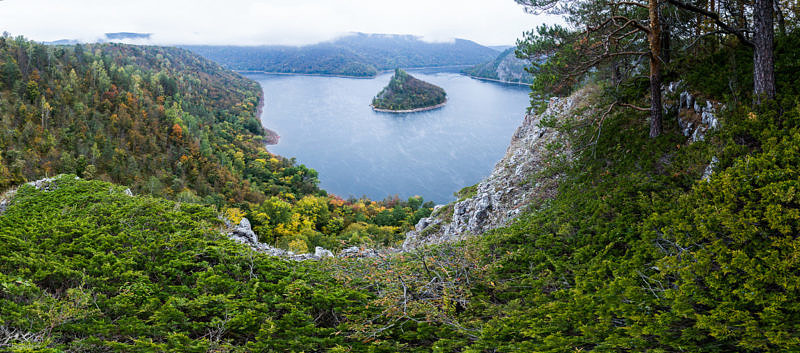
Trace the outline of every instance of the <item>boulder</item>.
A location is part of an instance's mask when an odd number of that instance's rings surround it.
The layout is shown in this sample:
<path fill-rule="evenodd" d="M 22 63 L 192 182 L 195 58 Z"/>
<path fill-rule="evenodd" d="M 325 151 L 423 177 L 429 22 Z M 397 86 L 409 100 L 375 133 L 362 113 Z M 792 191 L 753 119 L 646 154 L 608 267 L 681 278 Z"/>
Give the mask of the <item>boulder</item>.
<path fill-rule="evenodd" d="M 57 181 L 57 177 L 52 178 L 45 178 L 38 180 L 32 181 L 25 184 L 32 186 L 38 190 L 46 192 L 52 191 L 58 189 Z"/>
<path fill-rule="evenodd" d="M 378 251 L 372 249 L 366 248 L 362 248 L 355 246 L 353 246 L 348 248 L 341 250 L 337 256 L 341 258 L 373 258 L 378 256 Z M 399 250 L 390 248 L 383 250 L 388 253 L 399 252 Z"/>
<path fill-rule="evenodd" d="M 333 253 L 330 251 L 319 246 L 316 246 L 315 249 L 314 256 L 318 258 L 329 257 L 333 257 Z"/>
<path fill-rule="evenodd" d="M 248 244 L 259 244 L 257 236 L 251 229 L 251 225 L 248 219 L 243 217 L 238 225 L 234 227 L 231 233 L 231 238 L 240 242 Z"/>
<path fill-rule="evenodd" d="M 0 215 L 1 215 L 5 212 L 7 208 L 10 204 L 10 200 L 6 199 L 2 199 L 1 201 L 0 199 Z"/>

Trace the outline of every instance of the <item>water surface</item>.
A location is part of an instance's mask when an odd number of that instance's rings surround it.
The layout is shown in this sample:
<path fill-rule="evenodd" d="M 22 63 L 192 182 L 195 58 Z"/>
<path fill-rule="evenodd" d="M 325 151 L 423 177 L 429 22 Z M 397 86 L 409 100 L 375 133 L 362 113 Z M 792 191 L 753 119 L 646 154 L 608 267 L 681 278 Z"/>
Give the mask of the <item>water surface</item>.
<path fill-rule="evenodd" d="M 321 187 L 331 193 L 344 197 L 365 195 L 373 199 L 381 199 L 390 195 L 398 195 L 403 199 L 417 194 L 441 204 L 454 200 L 453 193 L 466 186 L 475 184 L 490 173 L 494 165 L 503 155 L 513 133 L 522 120 L 529 101 L 527 87 L 480 81 L 453 72 L 411 71 L 411 75 L 444 88 L 448 95 L 448 105 L 438 110 L 406 114 L 376 113 L 369 106 L 371 99 L 390 81 L 391 73 L 382 74 L 373 79 L 259 74 L 246 75 L 259 82 L 264 90 L 265 104 L 261 119 L 264 126 L 277 132 L 281 136 L 279 144 L 267 147 L 271 152 L 287 157 L 296 157 L 298 162 L 318 171 Z"/>

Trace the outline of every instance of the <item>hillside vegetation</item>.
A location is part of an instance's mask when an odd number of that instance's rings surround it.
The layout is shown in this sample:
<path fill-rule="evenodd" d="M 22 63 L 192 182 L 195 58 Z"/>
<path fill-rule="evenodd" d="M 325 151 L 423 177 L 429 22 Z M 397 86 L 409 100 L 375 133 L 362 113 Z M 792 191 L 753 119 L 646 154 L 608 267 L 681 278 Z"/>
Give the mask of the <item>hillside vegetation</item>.
<path fill-rule="evenodd" d="M 522 83 L 529 84 L 533 83 L 533 76 L 525 70 L 529 63 L 515 56 L 516 46 L 505 50 L 498 55 L 495 59 L 462 70 L 463 73 L 474 77 L 495 80 L 512 83 Z"/>
<path fill-rule="evenodd" d="M 359 276 L 375 281 L 376 305 L 384 305 L 395 326 L 420 322 L 451 329 L 451 336 L 429 336 L 432 351 L 475 352 L 670 351 L 713 352 L 780 352 L 800 350 L 798 292 L 800 204 L 794 195 L 800 175 L 800 107 L 793 83 L 796 75 L 799 36 L 780 37 L 776 52 L 778 99 L 754 109 L 748 87 L 736 92 L 740 100 L 706 92 L 705 98 L 724 101 L 727 107 L 720 113 L 721 129 L 706 136 L 705 140 L 689 143 L 671 114 L 666 121 L 664 135 L 650 139 L 646 112 L 620 111 L 605 114 L 615 86 L 607 86 L 591 98 L 594 120 L 551 121 L 543 124 L 558 130 L 575 150 L 572 163 L 553 162 L 542 175 L 562 175 L 557 197 L 522 214 L 512 225 L 463 241 L 417 249 L 392 259 L 365 263 L 342 262 L 335 269 L 343 282 Z M 753 62 L 746 49 L 737 46 L 707 52 L 700 58 L 681 61 L 672 74 L 707 92 L 724 92 L 722 83 L 747 81 L 748 72 L 730 75 L 729 66 L 741 67 Z M 386 327 L 386 322 L 373 322 L 369 326 L 375 333 Z M 716 156 L 709 180 L 701 179 Z M 646 96 L 646 88 L 641 85 L 634 97 Z"/>
<path fill-rule="evenodd" d="M 240 202 L 240 208 L 125 194 L 123 186 L 65 175 L 38 186 L 22 185 L 0 205 L 0 349 L 18 352 L 106 351 L 123 352 L 587 352 L 800 352 L 800 197 L 800 91 L 796 85 L 800 64 L 800 34 L 797 30 L 797 8 L 783 8 L 788 16 L 775 40 L 774 93 L 759 86 L 759 59 L 741 37 L 711 32 L 699 19 L 672 8 L 673 42 L 661 55 L 638 55 L 643 60 L 601 60 L 585 69 L 604 34 L 640 36 L 620 43 L 626 50 L 660 52 L 664 47 L 650 45 L 660 14 L 632 4 L 581 2 L 569 9 L 575 21 L 601 21 L 607 6 L 632 6 L 625 14 L 655 20 L 631 32 L 600 27 L 590 34 L 545 27 L 529 34 L 520 47 L 531 58 L 544 49 L 555 59 L 534 64 L 534 97 L 556 91 L 570 93 L 590 81 L 596 88 L 580 118 L 542 119 L 541 126 L 556 130 L 561 139 L 548 149 L 571 148 L 571 158 L 544 161 L 544 168 L 524 182 L 535 184 L 542 175 L 559 177 L 556 195 L 523 211 L 513 224 L 462 240 L 369 258 L 330 258 L 319 262 L 297 263 L 264 256 L 226 238 L 220 218 L 251 217 L 261 238 L 298 247 L 362 240 L 391 245 L 398 231 L 431 210 L 420 206 L 423 200 L 345 201 L 320 192 L 263 194 L 264 202 Z M 2 92 L 3 107 L 3 134 L 14 136 L 27 125 L 43 142 L 53 125 L 41 100 L 61 102 L 55 87 L 26 69 L 30 52 L 76 50 L 68 47 L 48 49 L 27 42 L 4 38 L 6 47 L 25 49 L 6 54 L 0 68 L 15 78 Z M 14 185 L 27 178 L 15 165 L 29 166 L 5 151 L 49 156 L 47 146 L 33 140 L 4 140 L 4 176 Z M 702 106 L 716 105 L 719 126 L 698 139 L 685 136 L 676 115 L 695 117 Z M 680 110 L 660 108 L 662 77 L 668 86 L 679 81 L 697 100 Z M 81 95 L 104 97 L 87 67 Z M 71 73 L 52 66 L 60 56 L 44 56 L 38 65 L 62 76 Z M 99 55 L 118 46 L 102 46 L 87 54 Z M 111 114 L 98 113 L 93 123 L 100 126 Z M 664 107 L 675 107 L 674 97 L 665 94 Z M 180 85 L 180 97 L 198 86 Z M 174 136 L 174 119 L 163 128 Z M 549 2 L 519 0 L 535 7 Z M 539 111 L 541 100 L 532 101 L 531 111 Z M 754 9 L 743 2 L 741 16 Z M 105 109 L 95 102 L 86 109 Z M 607 21 L 612 26 L 631 23 Z"/>
<path fill-rule="evenodd" d="M 436 43 L 426 42 L 415 36 L 356 33 L 327 42 L 298 47 L 290 46 L 183 46 L 205 57 L 220 63 L 227 68 L 234 70 L 246 70 L 285 73 L 320 74 L 366 77 L 376 76 L 380 71 L 393 69 L 397 67 L 420 67 L 466 65 L 473 65 L 492 59 L 497 53 L 493 50 L 468 40 L 456 39 L 452 42 Z"/>
<path fill-rule="evenodd" d="M 122 187 L 104 182 L 77 180 L 74 175 L 64 175 L 37 188 L 29 185 L 20 187 L 7 210 L 0 217 L 0 350 L 16 352 L 278 352 L 366 350 L 368 346 L 387 352 L 395 350 L 390 344 L 363 343 L 351 337 L 355 332 L 349 318 L 365 315 L 370 294 L 344 287 L 312 264 L 290 262 L 254 252 L 222 235 L 217 211 L 211 207 L 144 196 L 127 196 Z"/>
<path fill-rule="evenodd" d="M 18 38 L 0 37 L 0 144 L 0 191 L 27 181 L 63 173 L 73 173 L 83 178 L 103 180 L 129 186 L 135 194 L 147 194 L 185 202 L 213 205 L 236 223 L 243 216 L 247 216 L 263 242 L 304 253 L 319 245 L 333 250 L 354 245 L 398 246 L 406 229 L 431 212 L 432 205 L 417 197 L 404 200 L 388 197 L 380 202 L 364 199 L 343 199 L 319 189 L 316 171 L 269 152 L 264 147 L 265 133 L 258 116 L 262 92 L 258 84 L 186 50 L 174 48 L 146 47 L 116 44 L 61 46 L 46 46 Z"/>
<path fill-rule="evenodd" d="M 292 183 L 273 178 L 254 178 L 258 171 L 248 167 L 244 156 L 269 160 L 273 157 L 262 148 L 264 133 L 256 114 L 261 95 L 258 85 L 184 50 L 167 48 L 114 45 L 63 46 L 51 47 L 33 43 L 20 38 L 0 38 L 0 66 L 3 72 L 0 101 L 2 159 L 0 159 L 0 187 L 5 188 L 23 181 L 64 172 L 112 181 L 131 186 L 134 191 L 187 199 L 204 198 L 211 203 L 258 201 L 264 197 L 257 194 L 270 190 L 314 192 L 314 175 L 310 170 L 296 167 L 290 160 L 278 159 L 268 172 L 288 177 L 298 176 Z"/>
<path fill-rule="evenodd" d="M 438 106 L 446 102 L 446 93 L 442 88 L 418 79 L 401 69 L 396 69 L 388 85 L 380 91 L 371 103 L 372 107 L 377 110 L 400 111 L 421 110 Z"/>

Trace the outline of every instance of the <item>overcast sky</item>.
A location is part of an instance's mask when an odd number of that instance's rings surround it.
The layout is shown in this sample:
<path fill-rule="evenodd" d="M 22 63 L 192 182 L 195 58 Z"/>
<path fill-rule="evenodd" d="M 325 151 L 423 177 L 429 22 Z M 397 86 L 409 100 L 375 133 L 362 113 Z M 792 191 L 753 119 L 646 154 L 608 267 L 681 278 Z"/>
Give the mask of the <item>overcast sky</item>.
<path fill-rule="evenodd" d="M 557 18 L 529 15 L 512 0 L 218 0 L 138 0 L 134 1 L 98 0 L 0 0 L 0 30 L 39 41 L 66 39 L 94 40 L 109 32 L 130 32 L 153 33 L 153 42 L 160 44 L 231 44 L 248 45 L 271 44 L 308 44 L 330 39 L 351 32 L 406 34 L 418 35 L 433 41 L 443 41 L 455 38 L 469 39 L 485 45 L 510 45 L 526 31 L 543 22 L 554 23 Z"/>

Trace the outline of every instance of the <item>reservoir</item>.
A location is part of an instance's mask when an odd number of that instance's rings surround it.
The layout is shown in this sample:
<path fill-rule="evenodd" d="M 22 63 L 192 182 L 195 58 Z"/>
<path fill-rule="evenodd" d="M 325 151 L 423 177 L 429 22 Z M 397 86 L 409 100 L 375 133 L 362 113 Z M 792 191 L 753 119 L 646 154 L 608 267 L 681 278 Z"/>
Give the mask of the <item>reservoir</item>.
<path fill-rule="evenodd" d="M 372 99 L 390 80 L 392 73 L 386 73 L 370 79 L 312 76 L 261 74 L 249 73 L 245 75 L 260 83 L 264 91 L 265 103 L 261 119 L 263 126 L 277 132 L 281 137 L 277 145 L 266 146 L 269 151 L 288 158 L 295 157 L 298 163 L 319 171 L 320 187 L 343 198 L 366 196 L 376 201 L 395 194 L 402 198 L 417 195 L 440 204 L 455 200 L 453 193 L 486 177 L 504 154 L 512 135 L 523 119 L 528 106 L 530 89 L 526 86 L 512 85 L 477 80 L 452 72 L 429 70 L 408 70 L 411 75 L 441 87 L 447 92 L 447 104 L 439 109 L 417 113 L 399 114 L 374 112 L 369 105 Z"/>

